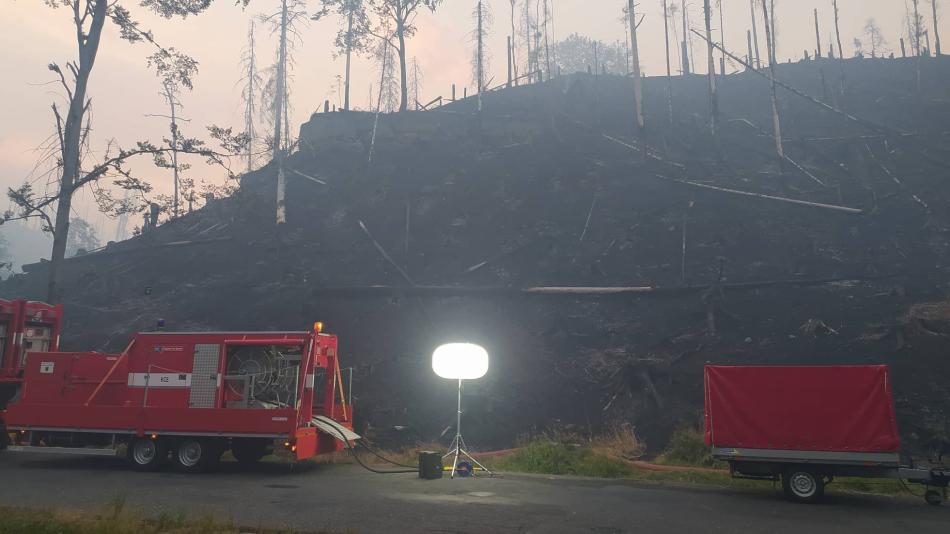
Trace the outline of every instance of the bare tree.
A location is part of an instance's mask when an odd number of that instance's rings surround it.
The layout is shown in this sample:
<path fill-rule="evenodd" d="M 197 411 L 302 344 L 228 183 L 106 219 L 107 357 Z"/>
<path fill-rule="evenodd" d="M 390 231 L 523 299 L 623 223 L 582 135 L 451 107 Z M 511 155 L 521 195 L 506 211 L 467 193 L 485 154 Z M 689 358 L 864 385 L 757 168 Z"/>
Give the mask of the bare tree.
<path fill-rule="evenodd" d="M 819 19 L 818 14 L 818 10 L 816 7 L 814 11 L 815 37 L 816 35 L 816 59 L 823 57 L 821 41 L 820 32 Z"/>
<path fill-rule="evenodd" d="M 120 37 L 131 43 L 146 42 L 156 47 L 157 51 L 148 58 L 162 75 L 177 76 L 180 83 L 190 86 L 197 63 L 174 49 L 161 47 L 156 42 L 152 33 L 141 28 L 133 18 L 131 12 L 117 2 L 105 0 L 47 0 L 50 7 L 67 9 L 72 22 L 76 45 L 77 58 L 66 63 L 64 71 L 57 63 L 50 63 L 49 68 L 56 75 L 68 102 L 65 117 L 61 114 L 58 106 L 53 105 L 57 134 L 59 158 L 57 192 L 45 198 L 38 198 L 27 185 L 8 193 L 20 213 L 7 212 L 5 219 L 38 217 L 45 221 L 45 228 L 53 233 L 53 237 L 47 294 L 47 299 L 54 303 L 59 300 L 59 283 L 69 232 L 73 195 L 84 186 L 107 176 L 128 171 L 122 165 L 127 159 L 146 153 L 154 154 L 163 149 L 150 145 L 144 145 L 135 150 L 109 155 L 100 163 L 91 168 L 84 166 L 88 136 L 92 126 L 87 116 L 92 102 L 88 95 L 88 86 L 100 48 L 103 29 L 110 20 L 118 28 Z M 186 0 L 164 0 L 160 2 L 143 2 L 145 8 L 165 18 L 184 17 L 202 12 L 210 5 L 210 1 L 197 2 Z M 51 214 L 54 204 L 56 213 Z"/>
<path fill-rule="evenodd" d="M 690 45 L 693 41 L 689 34 L 689 29 L 688 16 L 689 11 L 686 7 L 686 0 L 683 0 L 683 13 L 682 11 L 683 19 L 683 74 L 689 74 L 691 71 L 690 67 L 691 47 Z"/>
<path fill-rule="evenodd" d="M 938 17 L 937 0 L 931 0 L 932 6 L 932 13 L 933 29 L 935 40 L 935 47 L 936 55 L 938 56 L 942 55 L 941 47 L 941 43 L 939 33 Z"/>
<path fill-rule="evenodd" d="M 839 19 L 839 12 L 837 0 L 832 0 L 834 16 L 835 33 L 838 50 L 839 59 L 838 63 L 839 67 L 839 81 L 840 79 L 839 90 L 840 94 L 844 96 L 845 90 L 844 55 L 844 51 L 841 39 Z"/>
<path fill-rule="evenodd" d="M 343 23 L 337 34 L 334 42 L 335 56 L 345 55 L 345 66 L 343 96 L 343 111 L 350 111 L 351 65 L 353 52 L 369 51 L 369 35 L 365 30 L 368 26 L 366 6 L 365 0 L 320 0 L 321 7 L 312 16 L 312 20 L 320 20 L 332 13 L 338 15 Z"/>
<path fill-rule="evenodd" d="M 547 80 L 552 78 L 552 66 L 550 53 L 549 38 L 550 12 L 548 2 L 548 0 L 543 0 L 543 33 L 545 53 L 545 60 L 547 76 L 546 75 Z"/>
<path fill-rule="evenodd" d="M 775 141 L 777 154 L 781 166 L 784 166 L 785 159 L 781 129 L 781 124 L 779 112 L 775 79 L 775 69 L 776 63 L 772 37 L 771 36 L 771 27 L 769 16 L 769 8 L 767 4 L 767 0 L 762 0 L 762 8 L 765 25 L 769 68 L 770 91 L 773 121 L 773 136 Z"/>
<path fill-rule="evenodd" d="M 724 0 L 717 0 L 717 9 L 719 13 L 720 23 L 720 38 L 721 44 L 724 50 L 726 47 L 724 27 L 724 11 L 722 5 Z M 725 52 L 722 52 L 720 60 L 721 66 L 721 75 L 725 76 L 725 71 L 726 57 Z"/>
<path fill-rule="evenodd" d="M 672 84 L 670 52 L 668 12 L 668 0 L 662 0 L 664 24 L 665 52 L 667 87 L 668 113 L 668 120 L 670 125 L 674 123 L 673 110 L 673 95 Z"/>
<path fill-rule="evenodd" d="M 709 118 L 710 133 L 714 138 L 717 132 L 719 113 L 718 95 L 716 83 L 716 74 L 711 24 L 711 9 L 710 0 L 704 0 L 704 11 L 705 27 L 707 46 L 707 67 L 709 110 L 710 120 Z"/>
<path fill-rule="evenodd" d="M 869 18 L 864 27 L 864 34 L 867 38 L 868 42 L 871 47 L 871 57 L 876 58 L 879 50 L 883 56 L 884 52 L 883 48 L 886 43 L 886 41 L 880 28 L 877 24 L 874 18 Z"/>
<path fill-rule="evenodd" d="M 511 34 L 510 53 L 511 63 L 513 70 L 513 76 L 514 84 L 518 86 L 519 74 L 516 47 L 516 42 L 517 36 L 515 19 L 516 21 L 516 14 L 517 0 L 509 0 L 510 6 L 510 16 Z"/>
<path fill-rule="evenodd" d="M 261 18 L 271 25 L 272 32 L 278 36 L 276 60 L 270 71 L 271 76 L 263 95 L 272 120 L 273 132 L 271 142 L 273 158 L 277 165 L 276 225 L 283 225 L 286 221 L 285 190 L 286 186 L 285 158 L 290 148 L 289 103 L 289 71 L 293 65 L 292 52 L 294 44 L 299 37 L 297 26 L 306 19 L 303 0 L 281 0 L 281 9 L 277 12 Z"/>
<path fill-rule="evenodd" d="M 384 39 L 380 39 L 376 47 L 374 56 L 380 70 L 380 80 L 375 107 L 374 123 L 368 157 L 368 164 L 371 165 L 375 154 L 375 145 L 380 117 L 383 111 L 390 112 L 395 111 L 397 104 L 397 87 L 394 74 L 394 49 L 389 42 Z M 372 108 L 373 93 L 370 89 L 370 107 Z M 389 34 L 389 27 L 383 27 L 384 34 Z"/>
<path fill-rule="evenodd" d="M 636 123 L 638 132 L 642 138 L 645 124 L 644 120 L 642 96 L 642 79 L 640 65 L 638 40 L 637 37 L 637 29 L 638 23 L 636 19 L 636 12 L 634 0 L 628 0 L 629 23 L 632 59 L 635 108 Z"/>
<path fill-rule="evenodd" d="M 626 47 L 621 43 L 610 44 L 594 40 L 588 37 L 577 34 L 572 34 L 552 45 L 552 51 L 556 57 L 555 70 L 559 69 L 567 73 L 584 72 L 590 66 L 596 63 L 603 70 L 610 72 L 623 72 L 628 67 L 625 55 L 629 53 Z M 626 35 L 626 16 L 624 24 Z"/>
<path fill-rule="evenodd" d="M 422 108 L 422 104 L 420 100 L 420 92 L 422 89 L 422 85 L 424 82 L 424 74 L 419 66 L 417 58 L 414 56 L 412 59 L 412 66 L 410 90 L 414 102 L 414 106 L 417 111 Z"/>
<path fill-rule="evenodd" d="M 243 84 L 242 97 L 245 106 L 244 119 L 245 133 L 248 139 L 246 155 L 246 171 L 250 172 L 254 169 L 255 143 L 257 138 L 255 118 L 257 114 L 256 101 L 261 89 L 262 79 L 257 67 L 256 54 L 255 21 L 251 19 L 248 31 L 248 42 L 242 53 L 242 80 Z"/>
<path fill-rule="evenodd" d="M 686 69 L 689 66 L 684 66 L 684 58 L 682 44 L 678 31 L 678 14 L 680 9 L 678 4 L 673 0 L 669 0 L 669 19 L 667 22 L 668 26 L 672 28 L 673 34 L 673 42 L 675 43 L 677 51 L 676 55 L 678 59 L 681 74 L 687 74 Z"/>
<path fill-rule="evenodd" d="M 178 111 L 181 105 L 178 99 L 179 89 L 175 83 L 167 79 L 163 85 L 163 96 L 169 108 L 170 115 L 166 117 L 170 120 L 171 143 L 170 144 L 172 161 L 171 162 L 171 168 L 173 172 L 173 197 L 172 212 L 174 219 L 180 215 L 180 193 L 179 189 L 181 184 L 180 175 L 182 168 L 179 162 L 179 155 L 178 146 L 179 136 Z"/>
<path fill-rule="evenodd" d="M 367 26 L 360 29 L 392 46 L 398 54 L 400 73 L 400 102 L 399 111 L 406 111 L 408 107 L 408 85 L 407 40 L 413 36 L 417 30 L 415 23 L 416 16 L 422 8 L 433 12 L 442 4 L 443 0 L 367 0 L 369 7 L 378 18 L 378 23 L 376 27 Z"/>
<path fill-rule="evenodd" d="M 757 21 L 755 11 L 755 0 L 750 0 L 750 4 L 752 29 L 755 53 L 755 64 L 757 69 L 761 69 L 761 63 L 759 43 L 757 29 Z"/>
<path fill-rule="evenodd" d="M 482 111 L 482 94 L 487 88 L 488 57 L 485 43 L 489 29 L 493 21 L 491 10 L 483 0 L 478 0 L 472 14 L 476 25 L 471 37 L 475 45 L 472 60 L 472 80 L 478 94 L 478 112 Z"/>
<path fill-rule="evenodd" d="M 526 50 L 526 73 L 528 76 L 528 82 L 531 83 L 534 78 L 534 73 L 536 70 L 534 67 L 534 59 L 537 49 L 532 47 L 535 31 L 535 22 L 532 17 L 531 8 L 531 0 L 524 0 L 522 18 L 523 34 Z"/>
<path fill-rule="evenodd" d="M 839 10 L 837 0 L 832 0 L 832 3 L 834 15 L 834 20 L 836 40 L 840 59 L 844 60 L 844 53 L 843 46 L 841 40 L 840 28 L 839 19 Z"/>

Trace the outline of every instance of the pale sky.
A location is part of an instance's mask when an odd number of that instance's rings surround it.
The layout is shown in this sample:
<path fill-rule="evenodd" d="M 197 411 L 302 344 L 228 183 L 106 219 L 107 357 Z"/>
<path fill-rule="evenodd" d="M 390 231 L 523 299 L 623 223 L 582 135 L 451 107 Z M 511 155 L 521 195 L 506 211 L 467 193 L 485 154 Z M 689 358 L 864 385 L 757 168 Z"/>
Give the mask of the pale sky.
<path fill-rule="evenodd" d="M 16 186 L 29 179 L 40 155 L 35 149 L 46 142 L 53 131 L 50 103 L 63 101 L 58 85 L 46 83 L 53 79 L 46 66 L 54 61 L 62 65 L 75 57 L 75 40 L 68 10 L 48 8 L 41 0 L 0 0 L 0 70 L 4 77 L 0 87 L 0 188 Z M 278 0 L 255 0 L 243 11 L 230 0 L 216 0 L 208 11 L 194 18 L 170 20 L 147 15 L 134 1 L 120 0 L 164 46 L 174 46 L 201 62 L 194 91 L 182 95 L 183 115 L 192 121 L 182 126 L 186 135 L 205 136 L 204 125 L 215 124 L 243 129 L 243 109 L 240 97 L 240 53 L 245 44 L 249 19 L 279 8 Z M 151 51 L 146 44 L 131 45 L 121 40 L 110 23 L 94 69 L 89 92 L 93 102 L 92 150 L 101 155 L 111 138 L 126 147 L 143 138 L 158 142 L 167 132 L 167 120 L 144 115 L 166 112 L 158 81 L 144 59 Z M 419 33 L 408 42 L 408 56 L 417 58 L 424 75 L 422 102 L 440 95 L 448 97 L 453 81 L 461 87 L 471 83 L 471 45 L 468 40 L 474 0 L 446 0 L 437 13 L 418 16 Z M 292 83 L 292 131 L 327 99 L 335 100 L 336 76 L 343 73 L 343 59 L 334 60 L 330 44 L 337 30 L 337 19 L 331 18 L 302 28 Z M 624 0 L 552 0 L 554 38 L 558 39 L 575 32 L 608 42 L 623 41 L 625 29 L 620 20 Z M 819 8 L 823 46 L 827 49 L 833 27 L 831 0 L 776 0 L 779 59 L 800 58 L 803 49 L 814 50 L 813 8 Z M 849 56 L 853 51 L 852 42 L 871 16 L 876 19 L 888 42 L 887 46 L 899 54 L 899 38 L 906 33 L 905 0 L 840 0 L 842 41 Z M 665 67 L 661 0 L 640 0 L 638 11 L 646 16 L 639 32 L 642 65 L 647 75 L 658 75 Z M 510 29 L 508 0 L 488 0 L 496 20 L 490 38 L 492 75 L 497 82 L 506 78 L 505 41 Z M 726 45 L 738 55 L 746 54 L 745 32 L 750 26 L 749 0 L 721 0 L 725 14 Z M 356 107 L 367 107 L 370 86 L 377 77 L 371 61 L 361 58 L 354 62 L 351 98 Z M 75 211 L 96 226 L 103 242 L 114 238 L 115 222 L 97 213 L 88 191 L 80 196 Z M 171 191 L 170 172 L 139 164 L 136 168 L 161 191 Z M 274 41 L 259 24 L 257 54 L 262 68 L 273 57 Z M 221 181 L 220 172 L 196 163 L 187 176 Z M 702 0 L 687 0 L 693 29 L 702 28 Z M 931 26 L 930 0 L 920 0 L 927 27 Z M 940 21 L 941 36 L 950 36 L 950 22 Z M 42 191 L 47 181 L 44 177 L 34 187 Z M 696 54 L 702 54 L 701 43 L 696 39 Z M 718 12 L 713 26 L 718 39 Z M 312 11 L 319 0 L 309 0 Z M 0 200 L 4 210 L 10 201 Z"/>

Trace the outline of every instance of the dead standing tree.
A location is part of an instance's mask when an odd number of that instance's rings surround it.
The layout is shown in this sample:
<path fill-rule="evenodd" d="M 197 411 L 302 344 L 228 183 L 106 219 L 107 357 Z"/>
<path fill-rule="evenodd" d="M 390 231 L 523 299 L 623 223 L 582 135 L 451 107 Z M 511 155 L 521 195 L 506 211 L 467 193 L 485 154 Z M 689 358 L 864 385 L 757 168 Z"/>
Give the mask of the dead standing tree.
<path fill-rule="evenodd" d="M 339 30 L 334 41 L 335 55 L 345 55 L 345 65 L 343 97 L 343 111 L 350 111 L 351 70 L 352 56 L 354 52 L 366 51 L 369 47 L 368 34 L 364 29 L 368 27 L 365 0 L 320 0 L 321 7 L 311 18 L 316 21 L 321 20 L 332 12 L 340 17 L 344 24 Z"/>
<path fill-rule="evenodd" d="M 272 34 L 278 34 L 278 44 L 275 64 L 270 68 L 271 78 L 264 93 L 265 106 L 269 110 L 273 128 L 271 143 L 272 155 L 277 167 L 276 212 L 276 224 L 280 226 L 286 222 L 285 190 L 286 184 L 285 158 L 290 148 L 289 105 L 289 88 L 288 84 L 289 70 L 292 65 L 292 47 L 298 35 L 297 24 L 307 17 L 302 0 L 281 0 L 281 9 L 275 13 L 261 18 L 272 26 Z"/>
<path fill-rule="evenodd" d="M 936 56 L 938 57 L 942 55 L 941 47 L 941 43 L 939 33 L 938 17 L 937 0 L 931 0 L 932 8 L 932 23 L 933 31 L 935 39 L 935 48 Z"/>
<path fill-rule="evenodd" d="M 717 133 L 719 114 L 719 106 L 716 79 L 716 74 L 711 24 L 711 9 L 710 0 L 704 0 L 704 7 L 705 29 L 707 45 L 707 68 L 709 111 L 709 126 L 711 135 L 715 140 Z"/>
<path fill-rule="evenodd" d="M 839 90 L 839 94 L 843 96 L 845 92 L 844 52 L 841 40 L 839 17 L 839 12 L 837 0 L 832 0 L 832 4 L 834 15 L 834 20 L 836 41 L 838 49 L 839 76 L 840 83 Z"/>
<path fill-rule="evenodd" d="M 775 76 L 775 66 L 776 64 L 775 51 L 773 47 L 772 31 L 770 22 L 768 0 L 762 0 L 762 9 L 766 33 L 767 49 L 769 64 L 769 76 L 771 101 L 773 124 L 773 134 L 775 142 L 776 150 L 783 176 L 784 172 L 785 157 L 781 129 L 781 124 L 778 103 Z"/>
<path fill-rule="evenodd" d="M 720 23 L 720 40 L 723 47 L 727 46 L 725 40 L 724 24 L 724 19 L 723 0 L 717 0 L 717 8 L 719 13 Z M 726 56 L 723 52 L 720 58 L 720 74 L 724 77 L 726 74 L 725 70 L 726 60 Z"/>
<path fill-rule="evenodd" d="M 256 102 L 261 89 L 262 79 L 257 67 L 256 56 L 255 21 L 251 19 L 248 32 L 248 42 L 242 54 L 242 80 L 243 84 L 242 93 L 242 99 L 245 105 L 244 118 L 245 135 L 247 136 L 246 171 L 251 172 L 254 168 L 255 144 L 257 137 L 255 120 L 257 115 Z"/>
<path fill-rule="evenodd" d="M 682 72 L 685 76 L 691 73 L 690 62 L 690 49 L 689 44 L 690 40 L 689 35 L 688 18 L 687 20 L 688 14 L 686 0 L 682 0 L 682 15 L 683 37 L 683 41 L 681 45 L 682 62 L 683 66 Z"/>
<path fill-rule="evenodd" d="M 759 43 L 757 28 L 757 19 L 755 13 L 755 0 L 750 0 L 750 7 L 752 27 L 752 33 L 754 44 L 755 58 L 755 63 L 756 69 L 761 69 L 761 63 Z M 750 64 L 752 61 L 750 57 Z"/>
<path fill-rule="evenodd" d="M 510 6 L 510 21 L 511 29 L 509 57 L 513 71 L 512 75 L 514 85 L 518 86 L 519 72 L 517 59 L 516 46 L 517 35 L 516 30 L 516 14 L 517 0 L 509 0 Z"/>
<path fill-rule="evenodd" d="M 478 0 L 472 15 L 473 19 L 475 20 L 476 26 L 472 34 L 472 39 L 475 44 L 475 49 L 473 55 L 472 66 L 473 82 L 476 87 L 477 93 L 477 110 L 480 115 L 483 105 L 483 93 L 486 89 L 488 83 L 487 74 L 488 69 L 487 64 L 488 59 L 485 45 L 488 29 L 492 22 L 492 14 L 490 10 L 483 0 Z"/>
<path fill-rule="evenodd" d="M 643 110 L 642 79 L 640 66 L 639 51 L 637 33 L 637 28 L 639 24 L 636 19 L 635 0 L 628 0 L 629 27 L 631 38 L 631 46 L 633 73 L 634 94 L 636 122 L 638 134 L 642 141 L 644 134 L 644 130 L 645 124 Z"/>
<path fill-rule="evenodd" d="M 444 0 L 368 0 L 369 7 L 376 15 L 380 22 L 376 28 L 372 28 L 368 25 L 358 29 L 382 40 L 394 48 L 398 55 L 400 71 L 400 100 L 399 111 L 406 111 L 408 107 L 408 84 L 407 39 L 412 37 L 416 32 L 415 19 L 421 7 L 434 12 Z M 394 32 L 382 31 L 387 28 L 395 28 Z"/>
<path fill-rule="evenodd" d="M 669 17 L 668 6 L 668 0 L 662 0 L 664 24 L 665 52 L 668 110 L 668 121 L 671 126 L 674 122 L 673 107 L 673 96 L 670 53 L 669 30 L 668 15 Z"/>
<path fill-rule="evenodd" d="M 65 8 L 69 10 L 77 47 L 77 58 L 66 63 L 65 71 L 56 63 L 50 63 L 49 69 L 57 75 L 68 102 L 64 118 L 57 106 L 53 105 L 58 141 L 59 161 L 56 193 L 47 198 L 37 199 L 27 185 L 8 194 L 20 211 L 19 215 L 7 212 L 5 219 L 41 217 L 53 236 L 47 292 L 47 301 L 59 302 L 59 282 L 68 238 L 73 196 L 82 187 L 114 172 L 125 172 L 121 164 L 130 158 L 143 154 L 155 154 L 162 149 L 147 144 L 134 151 L 122 151 L 90 169 L 84 166 L 84 149 L 91 126 L 87 116 L 92 102 L 88 95 L 88 86 L 100 48 L 102 34 L 108 20 L 117 25 L 120 37 L 131 43 L 146 42 L 154 45 L 159 49 L 148 59 L 160 72 L 165 68 L 169 73 L 178 68 L 187 69 L 179 72 L 181 83 L 191 85 L 189 66 L 196 69 L 196 63 L 171 48 L 162 48 L 155 43 L 152 33 L 142 29 L 132 16 L 130 11 L 117 2 L 104 0 L 50 0 L 46 3 L 52 8 Z M 142 3 L 151 11 L 165 18 L 184 17 L 202 12 L 210 5 L 211 1 L 167 0 L 161 2 Z M 55 215 L 48 213 L 55 204 Z"/>

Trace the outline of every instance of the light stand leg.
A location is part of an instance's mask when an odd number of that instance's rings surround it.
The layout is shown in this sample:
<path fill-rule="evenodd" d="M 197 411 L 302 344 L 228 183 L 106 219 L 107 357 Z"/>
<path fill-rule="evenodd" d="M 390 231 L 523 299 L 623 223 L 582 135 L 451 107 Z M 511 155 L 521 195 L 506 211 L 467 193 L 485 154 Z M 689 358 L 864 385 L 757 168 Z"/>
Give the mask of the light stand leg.
<path fill-rule="evenodd" d="M 458 379 L 458 386 L 457 417 L 456 433 L 449 450 L 443 459 L 453 455 L 453 465 L 450 477 L 453 479 L 457 471 L 458 462 L 460 457 L 468 458 L 473 464 L 490 475 L 494 474 L 468 453 L 461 432 L 461 420 L 462 410 L 461 406 L 462 392 L 462 380 Z M 473 468 L 472 475 L 474 477 L 475 473 Z"/>

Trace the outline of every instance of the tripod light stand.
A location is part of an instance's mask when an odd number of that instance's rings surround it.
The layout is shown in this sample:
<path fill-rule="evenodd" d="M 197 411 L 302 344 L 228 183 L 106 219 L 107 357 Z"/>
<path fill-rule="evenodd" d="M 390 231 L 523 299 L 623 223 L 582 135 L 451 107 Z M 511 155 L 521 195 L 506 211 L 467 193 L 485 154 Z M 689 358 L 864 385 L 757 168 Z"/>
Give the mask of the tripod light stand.
<path fill-rule="evenodd" d="M 451 479 L 455 476 L 460 458 L 466 458 L 487 473 L 492 473 L 476 460 L 467 452 L 465 442 L 461 433 L 462 399 L 462 379 L 475 379 L 480 378 L 486 374 L 488 367 L 488 354 L 483 348 L 477 345 L 462 343 L 453 343 L 438 347 L 433 355 L 433 370 L 439 377 L 458 380 L 457 415 L 456 434 L 448 452 L 443 458 L 453 457 L 453 465 L 451 473 Z"/>

